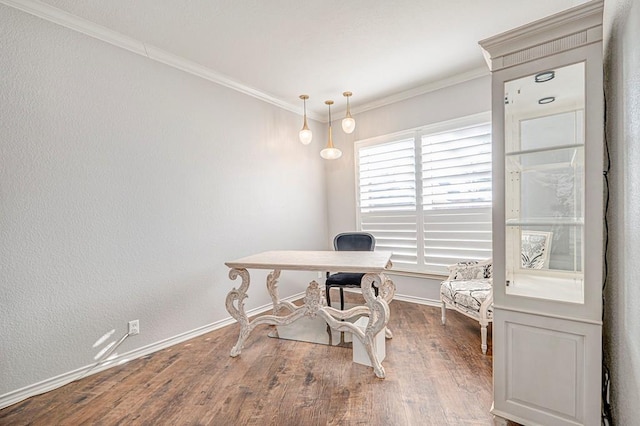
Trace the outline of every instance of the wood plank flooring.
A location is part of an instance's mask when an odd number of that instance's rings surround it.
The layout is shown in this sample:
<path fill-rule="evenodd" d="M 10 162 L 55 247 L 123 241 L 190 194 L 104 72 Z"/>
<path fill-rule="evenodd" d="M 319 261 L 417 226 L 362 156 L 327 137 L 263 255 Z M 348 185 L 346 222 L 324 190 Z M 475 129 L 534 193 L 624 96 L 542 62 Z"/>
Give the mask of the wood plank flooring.
<path fill-rule="evenodd" d="M 55 390 L 0 410 L 0 425 L 346 425 L 493 425 L 489 411 L 492 401 L 492 360 L 491 343 L 487 355 L 481 355 L 479 323 L 452 311 L 448 311 L 446 327 L 440 324 L 440 308 L 392 301 L 390 325 L 395 337 L 387 341 L 385 361 L 386 379 L 375 378 L 372 368 L 352 363 L 352 349 L 276 339 L 266 336 L 271 326 L 259 326 L 252 332 L 239 358 L 230 358 L 229 353 L 237 338 L 239 328 L 235 324 L 128 363 L 85 378 Z M 357 302 L 358 295 L 349 294 L 350 301 Z"/>

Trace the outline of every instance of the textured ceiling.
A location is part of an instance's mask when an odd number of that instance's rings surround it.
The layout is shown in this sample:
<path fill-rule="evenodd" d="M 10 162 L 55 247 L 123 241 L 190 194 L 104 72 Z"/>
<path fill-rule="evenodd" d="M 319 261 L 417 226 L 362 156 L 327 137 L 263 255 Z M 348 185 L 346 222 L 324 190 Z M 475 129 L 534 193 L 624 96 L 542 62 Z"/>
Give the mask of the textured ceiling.
<path fill-rule="evenodd" d="M 344 108 L 343 91 L 353 91 L 352 108 L 354 112 L 408 91 L 413 93 L 460 75 L 473 76 L 487 71 L 478 41 L 582 3 L 577 0 L 254 0 L 83 0 L 43 0 L 43 2 L 77 16 L 202 65 L 241 84 L 292 105 L 301 105 L 298 95 L 309 94 L 308 109 L 326 116 L 325 99 L 336 100 L 336 112 Z"/>

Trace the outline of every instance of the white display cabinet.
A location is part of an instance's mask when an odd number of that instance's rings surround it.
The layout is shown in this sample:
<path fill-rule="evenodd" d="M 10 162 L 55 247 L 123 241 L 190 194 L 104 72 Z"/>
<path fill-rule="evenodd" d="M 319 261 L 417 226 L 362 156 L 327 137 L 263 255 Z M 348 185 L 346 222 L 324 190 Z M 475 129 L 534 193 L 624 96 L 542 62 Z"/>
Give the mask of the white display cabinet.
<path fill-rule="evenodd" d="M 494 312 L 493 335 L 494 379 L 494 413 L 498 422 L 508 419 L 528 425 L 599 425 L 601 409 L 601 368 L 603 233 L 603 124 L 602 21 L 603 1 L 593 1 L 480 42 L 492 72 L 493 182 L 493 210 Z"/>

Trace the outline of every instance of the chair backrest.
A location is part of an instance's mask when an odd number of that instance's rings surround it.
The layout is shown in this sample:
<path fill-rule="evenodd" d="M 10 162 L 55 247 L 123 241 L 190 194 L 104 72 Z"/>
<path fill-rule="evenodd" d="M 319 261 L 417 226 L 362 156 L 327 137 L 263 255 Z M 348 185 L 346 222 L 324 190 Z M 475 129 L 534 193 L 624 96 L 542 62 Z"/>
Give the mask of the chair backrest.
<path fill-rule="evenodd" d="M 342 233 L 335 236 L 334 241 L 334 249 L 337 251 L 374 251 L 375 245 L 375 238 L 372 234 L 364 232 L 349 232 L 347 233 Z"/>

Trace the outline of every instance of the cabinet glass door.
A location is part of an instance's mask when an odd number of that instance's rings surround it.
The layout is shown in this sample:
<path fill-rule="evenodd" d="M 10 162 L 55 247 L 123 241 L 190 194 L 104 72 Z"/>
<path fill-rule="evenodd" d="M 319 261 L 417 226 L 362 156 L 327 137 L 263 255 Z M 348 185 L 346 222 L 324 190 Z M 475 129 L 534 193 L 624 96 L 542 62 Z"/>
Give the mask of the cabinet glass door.
<path fill-rule="evenodd" d="M 576 303 L 584 303 L 583 259 L 584 255 L 584 208 L 585 154 L 584 150 L 585 70 L 583 62 L 505 82 L 505 144 L 506 294 Z"/>

